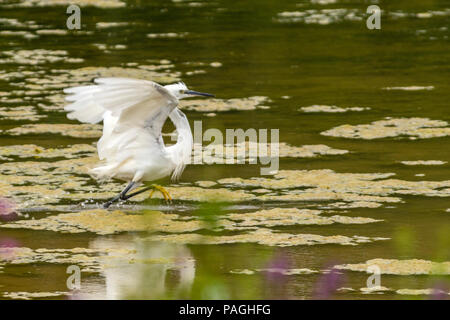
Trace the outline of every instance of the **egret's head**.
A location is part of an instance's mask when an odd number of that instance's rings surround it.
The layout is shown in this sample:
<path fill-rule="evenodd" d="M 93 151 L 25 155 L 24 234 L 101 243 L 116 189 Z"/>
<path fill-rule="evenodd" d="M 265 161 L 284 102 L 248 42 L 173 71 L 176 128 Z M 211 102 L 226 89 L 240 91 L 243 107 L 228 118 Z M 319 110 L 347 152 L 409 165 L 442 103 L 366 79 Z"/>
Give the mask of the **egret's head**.
<path fill-rule="evenodd" d="M 183 82 L 179 82 L 177 83 L 164 86 L 170 93 L 179 99 L 181 99 L 193 96 L 199 96 L 214 97 L 214 95 L 207 93 L 198 92 L 190 90 L 187 87 Z"/>

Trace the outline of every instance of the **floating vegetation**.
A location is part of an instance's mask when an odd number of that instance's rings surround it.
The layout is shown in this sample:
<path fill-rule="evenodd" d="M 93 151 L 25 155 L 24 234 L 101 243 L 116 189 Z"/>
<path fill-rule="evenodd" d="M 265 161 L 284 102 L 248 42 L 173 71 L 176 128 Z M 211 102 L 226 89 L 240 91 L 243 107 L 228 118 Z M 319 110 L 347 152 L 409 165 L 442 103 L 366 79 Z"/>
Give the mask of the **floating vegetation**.
<path fill-rule="evenodd" d="M 85 248 L 61 249 L 38 249 L 34 250 L 29 248 L 22 247 L 0 248 L 0 265 L 21 265 L 35 263 L 75 264 L 81 267 L 82 272 L 88 272 L 92 270 L 99 270 L 98 261 L 98 254 L 108 252 L 106 251 L 100 252 L 96 250 Z M 129 253 L 125 250 L 126 253 Z"/>
<path fill-rule="evenodd" d="M 450 292 L 443 290 L 433 288 L 421 289 L 398 289 L 398 290 L 381 286 L 376 286 L 368 288 L 369 287 L 360 288 L 359 291 L 364 294 L 375 294 L 394 293 L 400 295 L 405 295 L 416 296 L 420 295 L 427 296 L 450 295 Z M 339 292 L 356 292 L 357 290 L 350 288 L 346 287 L 342 287 L 337 290 Z"/>
<path fill-rule="evenodd" d="M 361 224 L 372 223 L 382 221 L 369 218 L 338 216 L 320 216 L 321 210 L 315 210 L 291 208 L 272 208 L 274 209 L 260 210 L 255 212 L 245 213 L 228 214 L 223 217 L 234 222 L 230 225 L 225 224 L 226 228 L 238 228 L 262 226 L 269 227 L 291 225 L 324 225 L 336 223 L 349 224 Z M 221 225 L 220 221 L 217 225 Z"/>
<path fill-rule="evenodd" d="M 355 8 L 334 8 L 332 9 L 309 9 L 301 11 L 286 11 L 278 13 L 275 19 L 275 21 L 282 23 L 298 23 L 311 24 L 326 25 L 340 23 L 348 21 L 362 21 L 365 17 L 365 11 Z M 446 16 L 450 15 L 450 9 L 446 8 L 445 10 L 432 10 L 425 12 L 419 12 L 415 13 L 411 12 L 395 11 L 390 11 L 383 13 L 393 18 L 416 18 L 425 19 L 440 16 Z M 314 4 L 326 4 L 333 3 L 335 0 L 317 0 Z"/>
<path fill-rule="evenodd" d="M 29 124 L 4 131 L 8 134 L 13 135 L 42 134 L 48 133 L 55 134 L 60 134 L 64 136 L 67 136 L 79 138 L 97 138 L 101 136 L 102 132 L 101 130 L 102 126 L 95 124 Z"/>
<path fill-rule="evenodd" d="M 20 21 L 17 19 L 0 17 L 0 24 L 4 27 L 13 27 L 19 29 L 19 28 L 26 29 L 37 29 L 41 27 L 42 26 L 38 25 L 35 21 Z"/>
<path fill-rule="evenodd" d="M 387 259 L 372 259 L 364 263 L 356 264 L 346 264 L 333 266 L 335 268 L 341 270 L 346 270 L 373 273 L 373 271 L 369 271 L 368 267 L 375 266 L 379 268 L 381 274 L 402 275 L 450 275 L 450 262 L 434 262 L 426 260 L 414 259 L 407 260 Z"/>
<path fill-rule="evenodd" d="M 435 17 L 440 17 L 450 15 L 450 8 L 447 8 L 443 10 L 430 10 L 426 12 L 413 12 L 395 11 L 389 12 L 389 15 L 394 18 L 412 18 L 427 19 Z"/>
<path fill-rule="evenodd" d="M 65 50 L 55 50 L 37 49 L 32 50 L 16 50 L 4 51 L 0 54 L 3 56 L 6 56 L 6 58 L 0 59 L 0 64 L 9 63 L 24 65 L 38 65 L 48 63 L 64 62 L 67 63 L 80 63 L 84 61 L 83 59 L 79 58 L 72 58 L 68 57 L 68 52 Z"/>
<path fill-rule="evenodd" d="M 450 136 L 450 128 L 446 121 L 438 120 L 431 120 L 427 118 L 396 118 L 392 119 L 388 118 L 385 120 L 375 121 L 370 124 L 356 125 L 342 125 L 320 133 L 325 136 L 329 136 L 356 139 L 367 139 L 367 140 L 392 137 L 400 137 L 405 136 L 410 138 L 408 139 L 425 139 L 429 138 Z"/>
<path fill-rule="evenodd" d="M 102 235 L 129 232 L 145 231 L 171 233 L 183 233 L 196 231 L 209 228 L 208 224 L 200 218 L 195 216 L 183 217 L 177 214 L 170 214 L 157 211 L 147 211 L 142 214 L 132 214 L 117 210 L 111 212 L 103 209 L 95 209 L 93 210 L 85 210 L 77 212 L 63 213 L 39 219 L 25 219 L 0 225 L 3 228 L 20 229 L 43 230 L 66 233 L 73 233 L 90 232 Z M 320 216 L 321 211 L 295 208 L 273 208 L 273 209 L 242 213 L 231 213 L 218 216 L 214 224 L 214 231 L 228 230 L 233 231 L 258 230 L 262 228 L 293 225 L 327 225 L 335 223 L 346 224 L 361 224 L 372 223 L 382 221 L 369 218 L 338 216 Z M 363 238 L 359 238 L 359 242 L 363 242 Z"/>
<path fill-rule="evenodd" d="M 337 0 L 310 0 L 311 4 L 324 5 L 332 4 L 337 3 Z"/>
<path fill-rule="evenodd" d="M 38 37 L 38 36 L 28 31 L 19 31 L 7 30 L 4 30 L 0 31 L 0 36 L 15 37 L 22 37 L 25 39 L 33 39 Z M 3 61 L 5 60 L 0 60 L 0 63 L 8 63 Z"/>
<path fill-rule="evenodd" d="M 278 195 L 262 195 L 257 198 L 260 200 L 287 201 L 334 201 L 339 200 L 349 202 L 400 202 L 402 199 L 392 196 L 397 195 L 416 195 L 446 197 L 450 196 L 450 181 L 408 181 L 396 179 L 386 179 L 394 175 L 393 173 L 378 173 L 366 174 L 344 173 L 337 173 L 331 170 L 324 169 L 322 170 L 282 170 L 275 174 L 273 178 L 253 178 L 249 179 L 235 178 L 229 178 L 221 179 L 217 182 L 224 185 L 231 185 L 237 187 L 252 187 L 276 190 L 282 190 L 282 193 Z"/>
<path fill-rule="evenodd" d="M 335 8 L 337 9 L 311 9 L 303 11 L 282 12 L 277 15 L 276 21 L 283 23 L 295 23 L 316 24 L 325 25 L 347 21 L 359 21 L 363 20 L 363 15 L 361 11 L 357 9 Z"/>
<path fill-rule="evenodd" d="M 321 203 L 321 207 L 330 209 L 363 207 L 372 208 L 379 207 L 381 203 L 389 203 L 402 202 L 400 195 L 417 195 L 433 197 L 450 197 L 450 181 L 408 181 L 390 178 L 394 173 L 369 173 L 365 174 L 349 173 L 339 173 L 326 169 L 320 170 L 283 170 L 268 178 L 226 178 L 204 184 L 198 183 L 169 186 L 168 190 L 175 200 L 208 202 L 214 199 L 225 199 L 232 202 L 239 202 L 255 200 L 264 201 L 331 201 L 330 204 Z M 9 151 L 12 147 L 7 146 L 0 148 L 0 155 L 5 160 L 12 156 L 23 158 L 43 158 L 64 157 L 68 160 L 45 162 L 26 161 L 22 162 L 9 162 L 0 164 L 0 190 L 4 196 L 18 197 L 25 201 L 24 206 L 55 203 L 63 199 L 70 199 L 74 201 L 94 199 L 104 200 L 114 195 L 122 187 L 120 183 L 88 184 L 89 169 L 99 163 L 93 145 L 80 144 L 63 148 L 61 152 L 32 145 L 28 145 Z M 89 125 L 56 125 L 24 126 L 5 131 L 10 134 L 59 133 L 74 137 L 93 138 L 101 134 L 98 127 Z M 133 198 L 133 201 L 143 201 L 144 196 Z M 284 156 L 293 155 L 288 153 L 280 153 Z M 302 152 L 295 156 L 305 156 Z M 154 197 L 161 198 L 158 193 Z"/>
<path fill-rule="evenodd" d="M 239 269 L 231 270 L 230 273 L 235 274 L 239 274 L 252 275 L 259 272 L 276 273 L 287 276 L 292 275 L 297 275 L 312 274 L 317 273 L 320 271 L 313 270 L 306 268 L 289 268 L 285 269 L 281 268 L 265 268 L 261 269 Z"/>
<path fill-rule="evenodd" d="M 429 296 L 442 295 L 442 294 L 446 295 L 450 295 L 450 292 L 447 292 L 443 290 L 432 288 L 428 288 L 426 289 L 400 289 L 395 291 L 397 294 L 402 295 L 422 295 Z"/>
<path fill-rule="evenodd" d="M 35 145 L 29 144 L 31 145 L 22 145 L 0 146 L 0 160 L 11 160 L 12 157 L 27 158 L 65 158 L 69 159 L 95 155 L 97 151 L 93 145 L 83 144 L 78 144 L 67 147 L 61 148 L 62 147 L 54 148 L 46 148 Z"/>
<path fill-rule="evenodd" d="M 5 298 L 7 298 L 17 300 L 23 300 L 42 299 L 49 299 L 57 297 L 66 296 L 70 293 L 69 292 L 65 292 L 58 291 L 54 292 L 5 292 L 1 295 Z"/>
<path fill-rule="evenodd" d="M 385 87 L 381 89 L 386 90 L 393 90 L 408 91 L 412 91 L 433 90 L 434 88 L 434 86 L 408 86 L 404 87 Z"/>
<path fill-rule="evenodd" d="M 36 7 L 59 6 L 68 6 L 74 3 L 70 0 L 22 0 L 21 2 L 10 4 L 4 5 L 6 4 L 0 4 L 0 6 L 7 7 Z M 127 6 L 125 3 L 119 0 L 77 0 L 76 4 L 81 7 L 92 6 L 102 8 L 119 8 Z"/>
<path fill-rule="evenodd" d="M 21 220 L 16 223 L 12 223 L 1 225 L 4 228 L 20 228 L 36 230 L 46 230 L 65 233 L 75 233 L 90 232 L 102 235 L 112 234 L 124 232 L 135 232 L 144 231 L 172 233 L 180 233 L 196 231 L 208 227 L 203 221 L 192 217 L 189 219 L 182 219 L 178 214 L 170 214 L 157 211 L 147 211 L 143 214 L 129 214 L 119 210 L 113 211 L 109 211 L 102 209 L 95 209 L 93 210 L 85 210 L 78 212 L 64 213 L 34 220 Z"/>
<path fill-rule="evenodd" d="M 86 157 L 48 162 L 42 161 L 7 162 L 0 164 L 0 192 L 3 196 L 13 198 L 19 203 L 19 207 L 22 208 L 58 203 L 63 198 L 76 200 L 85 199 L 95 199 L 99 197 L 102 199 L 113 196 L 115 192 L 120 192 L 120 185 L 113 183 L 107 183 L 97 186 L 88 184 L 90 178 L 87 176 L 89 168 L 96 164 L 98 157 Z"/>
<path fill-rule="evenodd" d="M 222 145 L 215 142 L 200 148 L 202 147 L 194 147 L 193 158 L 201 159 L 206 163 L 226 163 L 232 159 L 236 159 L 242 162 L 242 163 L 256 161 L 259 155 L 264 154 L 271 155 L 275 155 L 282 158 L 310 158 L 329 155 L 340 155 L 347 154 L 349 150 L 335 149 L 325 145 L 307 145 L 296 147 L 283 142 L 275 144 L 269 143 L 260 143 L 252 141 L 236 142 L 232 145 Z"/>
<path fill-rule="evenodd" d="M 351 236 L 351 237 L 339 235 L 331 236 L 325 236 L 313 234 L 295 234 L 274 232 L 269 229 L 260 228 L 255 231 L 251 231 L 245 234 L 225 236 L 210 236 L 190 233 L 188 234 L 179 234 L 152 236 L 150 239 L 154 241 L 161 241 L 180 244 L 219 244 L 242 243 L 254 243 L 269 246 L 281 246 L 279 247 L 306 245 L 333 244 L 346 245 L 353 245 L 381 240 L 387 240 L 387 238 L 373 238 L 357 236 Z"/>
<path fill-rule="evenodd" d="M 147 37 L 150 38 L 182 38 L 186 37 L 189 33 L 188 32 L 178 33 L 171 32 L 169 33 L 151 33 L 147 34 Z"/>
<path fill-rule="evenodd" d="M 371 287 L 368 287 L 360 288 L 360 291 L 364 294 L 383 294 L 383 293 L 392 291 L 392 289 L 382 286 L 375 286 Z"/>
<path fill-rule="evenodd" d="M 371 109 L 367 107 L 342 107 L 323 105 L 311 105 L 313 106 L 302 107 L 298 110 L 308 113 L 317 113 L 321 112 L 326 113 L 343 113 L 352 111 L 353 112 L 359 112 Z"/>
<path fill-rule="evenodd" d="M 99 29 L 107 29 L 120 27 L 124 27 L 129 25 L 129 22 L 97 22 L 96 24 L 96 28 Z"/>
<path fill-rule="evenodd" d="M 94 43 L 92 45 L 106 53 L 112 52 L 110 51 L 113 50 L 123 50 L 127 48 L 127 46 L 122 44 L 108 45 L 104 44 Z"/>
<path fill-rule="evenodd" d="M 402 164 L 410 166 L 421 165 L 443 165 L 447 163 L 447 161 L 435 160 L 417 160 L 415 161 L 401 161 Z"/>
<path fill-rule="evenodd" d="M 0 107 L 0 120 L 9 120 L 22 121 L 20 120 L 36 121 L 42 118 L 46 118 L 47 116 L 46 115 L 42 115 L 37 113 L 35 108 L 31 106 L 16 106 L 18 107 L 13 107 L 9 108 L 5 107 Z"/>
<path fill-rule="evenodd" d="M 41 35 L 59 35 L 63 36 L 68 34 L 68 31 L 63 29 L 41 29 L 36 31 L 36 34 Z"/>
<path fill-rule="evenodd" d="M 264 109 L 269 108 L 262 103 L 271 102 L 269 98 L 261 96 L 253 96 L 255 97 L 241 98 L 239 99 L 237 98 L 225 100 L 221 99 L 196 99 L 184 100 L 180 101 L 180 108 L 192 111 L 203 112 L 221 112 L 238 110 L 240 111 L 244 111 L 260 109 Z"/>

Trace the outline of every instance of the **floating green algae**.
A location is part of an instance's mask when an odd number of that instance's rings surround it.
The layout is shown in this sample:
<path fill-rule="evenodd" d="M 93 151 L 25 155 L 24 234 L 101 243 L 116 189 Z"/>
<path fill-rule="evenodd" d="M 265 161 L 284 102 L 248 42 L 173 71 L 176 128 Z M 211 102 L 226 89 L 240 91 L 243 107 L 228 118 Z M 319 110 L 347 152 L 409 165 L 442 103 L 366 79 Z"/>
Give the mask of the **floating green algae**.
<path fill-rule="evenodd" d="M 177 214 L 171 214 L 158 211 L 147 211 L 143 214 L 131 214 L 119 210 L 111 211 L 103 209 L 94 209 L 53 215 L 39 219 L 26 219 L 0 225 L 1 228 L 43 230 L 67 233 L 91 232 L 102 235 L 115 233 L 144 231 L 174 233 L 185 233 L 209 228 L 209 225 L 197 216 L 181 216 Z M 317 210 L 290 208 L 274 208 L 267 210 L 260 210 L 251 212 L 231 213 L 218 216 L 214 227 L 215 231 L 228 230 L 255 230 L 262 228 L 291 225 L 327 225 L 335 223 L 346 224 L 361 224 L 372 223 L 382 221 L 369 218 L 341 216 L 337 215 L 329 216 L 321 216 L 321 211 Z"/>
<path fill-rule="evenodd" d="M 400 260 L 394 259 L 383 259 L 382 258 L 369 260 L 365 263 L 355 264 L 346 264 L 333 266 L 335 268 L 341 270 L 346 270 L 373 273 L 373 270 L 369 272 L 369 267 L 375 266 L 379 268 L 381 274 L 404 275 L 450 275 L 450 262 L 435 262 L 419 259 Z"/>
<path fill-rule="evenodd" d="M 58 158 L 60 157 L 69 159 L 82 157 L 89 156 L 94 156 L 96 152 L 96 148 L 94 146 L 86 144 L 80 144 L 72 145 L 67 147 L 59 148 L 46 148 L 31 144 L 23 145 L 0 146 L 0 159 L 5 160 L 12 158 L 10 157 L 29 158 Z"/>
<path fill-rule="evenodd" d="M 244 234 L 225 236 L 211 236 L 196 234 L 179 234 L 152 236 L 150 240 L 181 244 L 220 244 L 243 243 L 253 243 L 268 246 L 276 246 L 283 247 L 305 245 L 333 244 L 346 245 L 350 245 L 354 246 L 359 244 L 382 240 L 387 240 L 387 238 L 374 238 L 358 236 L 351 236 L 351 237 L 339 235 L 329 236 L 325 236 L 314 234 L 297 234 L 274 232 L 269 229 L 264 228 L 260 228 L 255 231 L 251 231 Z"/>
<path fill-rule="evenodd" d="M 336 106 L 320 105 L 311 105 L 313 106 L 302 107 L 298 110 L 305 112 L 306 113 L 320 113 L 318 112 L 327 113 L 338 113 L 355 112 L 359 112 L 371 109 L 367 107 L 340 107 Z"/>
<path fill-rule="evenodd" d="M 400 137 L 404 136 L 410 139 L 424 139 L 449 136 L 450 134 L 450 128 L 446 121 L 438 120 L 431 120 L 427 118 L 398 118 L 375 121 L 369 124 L 357 125 L 342 125 L 320 133 L 325 136 L 341 137 L 345 138 L 370 140 L 375 139 L 393 137 Z"/>
<path fill-rule="evenodd" d="M 68 6 L 74 3 L 69 0 L 23 0 L 22 2 L 4 5 L 2 6 L 7 7 L 37 7 L 58 6 Z M 102 8 L 118 8 L 126 6 L 126 4 L 119 0 L 78 0 L 76 3 L 77 5 L 82 7 L 91 6 Z"/>
<path fill-rule="evenodd" d="M 263 103 L 271 102 L 268 97 L 260 96 L 252 96 L 254 97 L 242 98 L 235 98 L 226 100 L 220 99 L 196 99 L 184 100 L 180 102 L 180 108 L 192 111 L 203 112 L 220 112 L 238 110 L 242 111 L 249 110 L 255 110 L 259 108 L 263 109 L 267 108 Z"/>
<path fill-rule="evenodd" d="M 100 137 L 102 133 L 100 125 L 86 124 L 29 124 L 4 131 L 8 134 L 13 135 L 38 134 L 42 134 L 49 133 L 79 138 L 96 138 Z"/>

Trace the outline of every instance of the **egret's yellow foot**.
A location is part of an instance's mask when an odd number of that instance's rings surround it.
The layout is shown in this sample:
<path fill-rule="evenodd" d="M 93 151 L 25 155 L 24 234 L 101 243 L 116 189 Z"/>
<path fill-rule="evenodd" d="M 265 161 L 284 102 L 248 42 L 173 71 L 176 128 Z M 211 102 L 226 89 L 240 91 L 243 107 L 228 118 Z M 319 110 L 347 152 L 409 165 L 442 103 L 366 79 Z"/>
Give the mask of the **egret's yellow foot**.
<path fill-rule="evenodd" d="M 149 195 L 150 199 L 151 198 L 154 192 L 157 191 L 161 192 L 166 202 L 171 202 L 172 200 L 172 198 L 169 193 L 164 187 L 157 185 L 151 185 L 152 189 L 153 188 Z"/>

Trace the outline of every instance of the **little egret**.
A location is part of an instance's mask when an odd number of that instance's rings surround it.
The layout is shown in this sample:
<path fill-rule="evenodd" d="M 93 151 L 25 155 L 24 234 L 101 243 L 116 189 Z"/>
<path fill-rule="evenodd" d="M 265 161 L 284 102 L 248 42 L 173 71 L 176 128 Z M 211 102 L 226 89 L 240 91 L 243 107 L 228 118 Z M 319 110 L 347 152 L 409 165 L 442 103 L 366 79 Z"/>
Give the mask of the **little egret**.
<path fill-rule="evenodd" d="M 103 134 L 97 144 L 98 155 L 103 164 L 91 170 L 92 174 L 101 179 L 114 178 L 129 182 L 122 192 L 104 204 L 105 209 L 118 200 L 126 200 L 136 195 L 151 189 L 161 191 L 166 201 L 172 198 L 162 186 L 152 185 L 130 194 L 128 193 L 143 184 L 143 182 L 154 181 L 171 175 L 172 180 L 177 180 L 181 175 L 186 165 L 190 160 L 193 144 L 193 139 L 189 123 L 184 113 L 177 108 L 180 99 L 195 95 L 200 96 L 213 97 L 214 95 L 189 90 L 183 82 L 162 86 L 152 81 L 124 78 L 98 78 L 93 81 L 97 84 L 68 88 L 63 91 L 68 95 L 65 100 L 72 102 L 63 108 L 69 112 L 67 118 L 93 124 L 103 120 Z M 176 144 L 169 146 L 165 146 L 161 132 L 164 124 L 169 116 L 176 128 L 178 136 Z"/>

